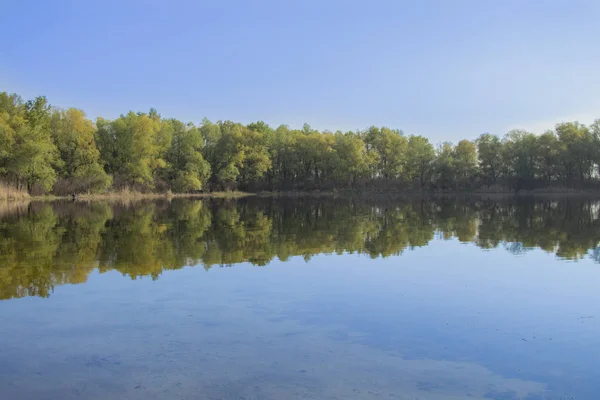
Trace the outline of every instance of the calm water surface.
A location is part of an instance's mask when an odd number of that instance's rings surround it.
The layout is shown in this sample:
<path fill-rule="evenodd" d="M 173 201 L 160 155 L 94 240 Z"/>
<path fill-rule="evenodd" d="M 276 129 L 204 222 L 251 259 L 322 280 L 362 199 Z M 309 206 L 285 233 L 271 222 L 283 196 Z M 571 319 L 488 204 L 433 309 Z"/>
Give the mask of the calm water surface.
<path fill-rule="evenodd" d="M 420 201 L 279 200 L 251 198 L 235 201 L 180 200 L 124 204 L 52 203 L 0 206 L 0 398 L 9 400 L 74 399 L 525 399 L 600 399 L 598 367 L 600 363 L 600 204 L 586 200 Z"/>

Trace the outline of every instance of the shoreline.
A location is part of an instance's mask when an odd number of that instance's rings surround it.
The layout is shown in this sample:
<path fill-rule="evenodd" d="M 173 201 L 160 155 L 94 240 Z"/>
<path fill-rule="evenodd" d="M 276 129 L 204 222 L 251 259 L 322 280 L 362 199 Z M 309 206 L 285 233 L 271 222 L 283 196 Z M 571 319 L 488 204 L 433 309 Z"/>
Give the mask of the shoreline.
<path fill-rule="evenodd" d="M 12 198 L 0 198 L 0 203 L 14 203 L 70 200 L 79 201 L 104 201 L 143 200 L 185 198 L 211 198 L 234 199 L 249 197 L 272 198 L 355 198 L 360 199 L 395 198 L 399 199 L 406 198 L 438 198 L 442 197 L 455 198 L 485 197 L 490 198 L 529 197 L 559 198 L 570 197 L 600 198 L 600 190 L 575 190 L 539 189 L 515 192 L 505 191 L 497 191 L 493 192 L 483 191 L 462 192 L 458 191 L 420 191 L 416 190 L 398 191 L 363 190 L 346 189 L 348 190 L 310 191 L 265 191 L 255 192 L 227 191 L 196 193 L 146 193 L 123 191 L 125 192 L 113 192 L 98 194 L 82 194 L 73 196 L 40 195 L 42 196 L 20 196 Z"/>
<path fill-rule="evenodd" d="M 70 200 L 81 201 L 95 201 L 118 200 L 170 199 L 175 198 L 239 198 L 258 195 L 255 193 L 250 193 L 238 191 L 230 192 L 217 192 L 195 193 L 151 193 L 129 192 L 114 192 L 94 194 L 84 194 L 76 195 L 75 198 L 71 196 L 48 195 L 32 196 L 4 197 L 0 198 L 0 203 L 33 202 Z"/>
<path fill-rule="evenodd" d="M 309 197 L 338 198 L 343 197 L 348 198 L 362 198 L 366 199 L 373 198 L 415 198 L 419 197 L 424 198 L 466 198 L 479 197 L 500 198 L 523 197 L 541 197 L 552 198 L 573 197 L 600 198 L 600 190 L 556 190 L 548 189 L 546 190 L 523 190 L 518 192 L 512 191 L 471 191 L 467 192 L 455 191 L 420 191 L 416 190 L 398 191 L 354 190 L 322 191 L 288 191 L 276 192 L 264 191 L 253 194 L 259 197 L 283 197 L 294 198 Z"/>
<path fill-rule="evenodd" d="M 113 192 L 98 194 L 83 194 L 75 196 L 75 201 L 95 201 L 118 200 L 142 200 L 182 198 L 239 198 L 257 195 L 257 194 L 238 191 L 230 192 L 217 192 L 195 193 L 151 193 L 129 192 Z M 73 200 L 72 196 L 51 196 L 32 196 L 30 200 L 35 201 Z"/>

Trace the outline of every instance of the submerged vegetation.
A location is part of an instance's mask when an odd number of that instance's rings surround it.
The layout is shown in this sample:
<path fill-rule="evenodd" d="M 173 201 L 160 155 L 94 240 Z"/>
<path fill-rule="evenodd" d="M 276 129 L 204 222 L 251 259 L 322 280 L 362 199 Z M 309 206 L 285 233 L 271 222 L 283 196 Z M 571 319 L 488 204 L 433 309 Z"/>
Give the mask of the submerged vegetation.
<path fill-rule="evenodd" d="M 360 253 L 373 258 L 399 255 L 410 249 L 426 245 L 435 237 L 471 243 L 484 249 L 503 247 L 510 252 L 521 253 L 537 247 L 564 259 L 592 257 L 600 263 L 600 221 L 597 202 L 571 199 L 563 201 L 535 201 L 525 198 L 501 202 L 471 199 L 467 202 L 439 200 L 426 202 L 419 200 L 400 202 L 395 201 L 365 202 L 342 199 L 284 199 L 248 197 L 239 200 L 215 199 L 200 200 L 182 199 L 152 201 L 92 202 L 41 202 L 0 204 L 0 299 L 28 296 L 49 296 L 56 285 L 85 282 L 94 269 L 104 272 L 115 270 L 132 278 L 149 276 L 156 280 L 163 271 L 199 264 L 207 268 L 246 262 L 261 266 L 275 259 L 284 261 L 298 255 L 307 260 L 318 254 Z"/>
<path fill-rule="evenodd" d="M 306 124 L 300 130 L 281 125 L 275 129 L 262 122 L 245 125 L 228 121 L 211 122 L 205 119 L 198 125 L 161 117 L 154 108 L 147 113 L 129 112 L 114 120 L 99 118 L 93 123 L 81 110 L 72 108 L 64 110 L 50 106 L 45 96 L 24 102 L 18 95 L 1 92 L 0 97 L 0 181 L 5 183 L 0 189 L 0 199 L 48 193 L 58 195 L 131 192 L 156 193 L 196 193 L 201 191 L 240 190 L 252 192 L 326 190 L 351 188 L 376 190 L 499 191 L 545 188 L 572 190 L 600 188 L 600 119 L 588 126 L 573 122 L 562 123 L 540 135 L 518 130 L 512 131 L 502 138 L 484 133 L 476 141 L 462 140 L 456 144 L 444 143 L 435 146 L 424 136 L 407 136 L 398 130 L 374 127 L 354 132 L 319 132 Z"/>

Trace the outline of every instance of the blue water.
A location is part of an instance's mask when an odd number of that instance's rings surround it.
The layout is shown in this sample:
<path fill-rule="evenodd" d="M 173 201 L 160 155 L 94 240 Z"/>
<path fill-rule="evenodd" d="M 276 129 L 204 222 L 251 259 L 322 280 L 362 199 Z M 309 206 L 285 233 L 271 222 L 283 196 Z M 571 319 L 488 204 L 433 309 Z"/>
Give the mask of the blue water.
<path fill-rule="evenodd" d="M 114 270 L 104 273 L 92 272 L 85 283 L 58 285 L 49 298 L 26 297 L 0 301 L 0 398 L 4 400 L 97 399 L 499 399 L 600 399 L 597 367 L 600 362 L 600 267 L 590 258 L 567 262 L 536 248 L 517 256 L 501 248 L 485 251 L 472 244 L 435 237 L 427 246 L 405 251 L 402 255 L 376 259 L 356 254 L 320 254 L 307 261 L 295 255 L 286 262 L 275 260 L 260 268 L 245 262 L 206 271 L 201 265 L 163 272 L 157 280 L 147 277 L 132 279 Z"/>

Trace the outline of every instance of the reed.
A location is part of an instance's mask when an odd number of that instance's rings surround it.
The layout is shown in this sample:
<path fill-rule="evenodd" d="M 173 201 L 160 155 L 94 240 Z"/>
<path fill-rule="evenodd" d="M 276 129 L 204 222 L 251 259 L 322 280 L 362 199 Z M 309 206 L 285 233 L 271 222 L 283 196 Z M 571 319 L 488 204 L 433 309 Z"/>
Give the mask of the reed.
<path fill-rule="evenodd" d="M 2 183 L 0 183 L 0 201 L 21 201 L 30 199 L 30 195 L 25 191 L 19 190 L 13 186 Z"/>

